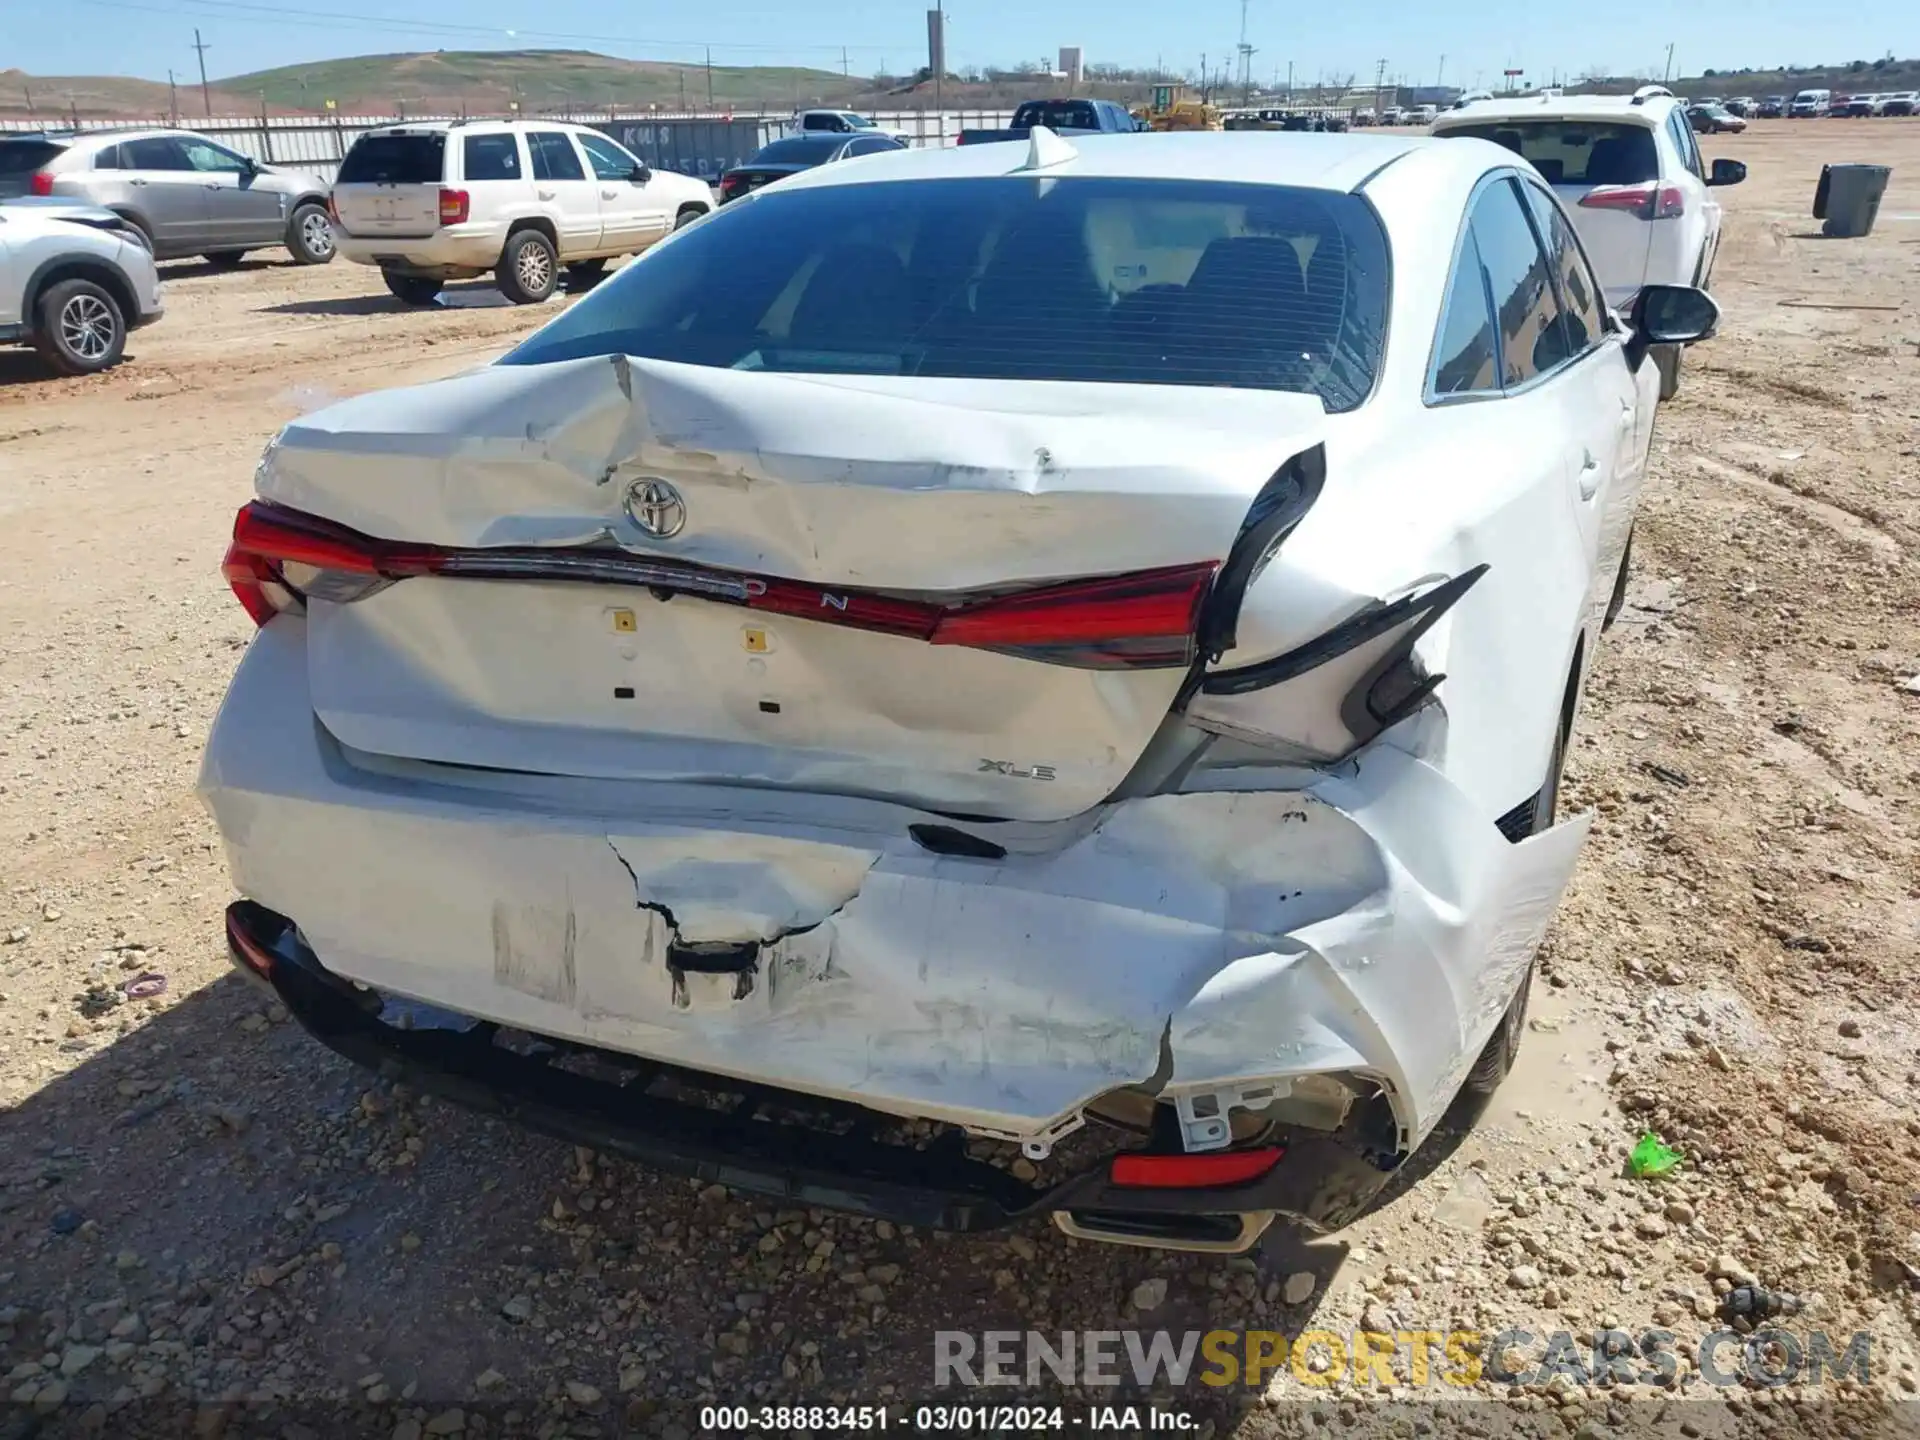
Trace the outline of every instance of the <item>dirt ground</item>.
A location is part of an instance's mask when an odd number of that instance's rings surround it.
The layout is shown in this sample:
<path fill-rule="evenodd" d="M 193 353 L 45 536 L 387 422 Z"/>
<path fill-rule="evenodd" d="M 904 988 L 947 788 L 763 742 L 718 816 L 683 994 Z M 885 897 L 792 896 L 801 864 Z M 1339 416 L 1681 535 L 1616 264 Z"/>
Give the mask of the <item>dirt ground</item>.
<path fill-rule="evenodd" d="M 1276 1235 L 1238 1261 L 1078 1245 L 1041 1226 L 993 1238 L 946 1238 L 709 1191 L 423 1102 L 338 1062 L 228 973 L 218 921 L 231 893 L 214 830 L 190 792 L 208 723 L 252 629 L 217 568 L 260 447 L 279 424 L 332 398 L 480 364 L 554 311 L 515 310 L 474 286 L 437 311 L 402 311 L 364 268 L 299 269 L 267 255 L 233 273 L 167 266 L 168 315 L 105 377 L 49 380 L 28 352 L 0 352 L 0 1190 L 0 1432 L 173 1424 L 190 1403 L 201 1434 L 696 1433 L 702 1403 L 891 1403 L 896 1429 L 932 1390 L 933 1329 L 1527 1330 L 1533 1336 L 1670 1329 L 1681 1357 L 1670 1385 L 1414 1385 L 1403 1350 L 1391 1392 L 1303 1364 L 1269 1385 L 1163 1390 L 1157 1402 L 1219 1436 L 1343 1428 L 1384 1396 L 1406 1427 L 1482 1433 L 1519 1421 L 1586 1440 L 1683 1420 L 1695 1435 L 1897 1424 L 1912 1391 L 1920 1230 L 1920 1032 L 1914 1010 L 1920 867 L 1920 121 L 1769 123 L 1703 148 L 1748 161 L 1713 284 L 1727 312 L 1721 339 L 1690 352 L 1680 397 L 1662 410 L 1625 616 L 1599 658 L 1569 761 L 1567 803 L 1598 811 L 1593 837 L 1547 946 L 1522 1062 L 1478 1131 L 1435 1137 L 1392 1202 L 1338 1238 Z M 1776 1321 L 1796 1336 L 1872 1334 L 1868 1378 L 1719 1386 L 1698 1346 L 1727 1290 L 1750 1279 L 1798 1298 Z M 1826 242 L 1807 209 L 1823 161 L 1890 161 L 1895 175 L 1872 238 Z M 1684 1150 L 1685 1165 L 1661 1182 L 1629 1179 L 1622 1162 L 1646 1129 Z M 164 994 L 116 1005 L 115 986 L 163 975 Z"/>

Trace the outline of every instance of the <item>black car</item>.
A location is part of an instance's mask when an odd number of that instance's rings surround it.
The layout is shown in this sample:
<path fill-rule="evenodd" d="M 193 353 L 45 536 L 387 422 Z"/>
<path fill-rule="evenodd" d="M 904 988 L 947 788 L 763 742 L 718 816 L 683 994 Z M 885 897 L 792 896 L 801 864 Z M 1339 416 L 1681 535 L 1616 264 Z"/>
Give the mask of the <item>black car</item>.
<path fill-rule="evenodd" d="M 886 135 L 811 134 L 784 138 L 768 144 L 743 165 L 732 168 L 721 175 L 719 186 L 721 205 L 781 178 L 824 164 L 865 155 L 909 149 L 905 143 Z"/>
<path fill-rule="evenodd" d="M 1759 103 L 1756 113 L 1759 118 L 1780 118 L 1785 115 L 1788 104 L 1788 98 L 1783 96 L 1770 96 Z"/>

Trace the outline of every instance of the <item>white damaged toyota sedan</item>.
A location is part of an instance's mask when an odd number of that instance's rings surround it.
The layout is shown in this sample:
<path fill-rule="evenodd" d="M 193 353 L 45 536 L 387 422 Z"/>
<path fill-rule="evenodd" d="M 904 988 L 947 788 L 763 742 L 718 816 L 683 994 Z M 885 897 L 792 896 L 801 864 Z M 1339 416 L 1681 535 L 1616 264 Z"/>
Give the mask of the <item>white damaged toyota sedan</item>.
<path fill-rule="evenodd" d="M 1037 131 L 1029 144 L 902 152 L 800 174 L 679 233 L 483 370 L 343 402 L 288 425 L 265 453 L 224 569 L 258 629 L 212 730 L 200 786 L 225 838 L 239 899 L 226 918 L 231 954 L 326 1045 L 438 1093 L 547 1132 L 753 1192 L 961 1230 L 1050 1215 L 1071 1234 L 1137 1244 L 1236 1251 L 1274 1220 L 1331 1230 L 1357 1217 L 1449 1111 L 1468 1118 L 1513 1060 L 1535 952 L 1588 828 L 1555 806 L 1562 756 L 1595 645 L 1620 599 L 1658 385 L 1647 348 L 1710 336 L 1718 311 L 1702 291 L 1653 285 L 1614 315 L 1554 195 L 1508 151 L 1479 140 L 1236 133 L 1071 139 Z"/>

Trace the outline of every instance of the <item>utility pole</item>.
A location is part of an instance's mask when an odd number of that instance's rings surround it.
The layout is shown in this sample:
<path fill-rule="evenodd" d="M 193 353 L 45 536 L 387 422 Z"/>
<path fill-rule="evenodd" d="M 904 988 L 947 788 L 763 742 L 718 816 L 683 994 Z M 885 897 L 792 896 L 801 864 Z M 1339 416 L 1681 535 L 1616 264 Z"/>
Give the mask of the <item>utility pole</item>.
<path fill-rule="evenodd" d="M 196 27 L 194 31 L 195 37 L 194 47 L 198 55 L 200 76 L 205 116 L 211 118 L 211 104 L 204 57 L 208 45 L 202 41 L 199 29 Z"/>
<path fill-rule="evenodd" d="M 1293 101 L 1294 75 L 1294 62 L 1289 60 L 1287 66 L 1286 97 L 1289 104 Z"/>
<path fill-rule="evenodd" d="M 843 45 L 842 55 L 843 80 L 850 80 L 850 72 L 847 48 Z"/>
<path fill-rule="evenodd" d="M 1251 59 L 1254 52 L 1247 39 L 1247 31 L 1250 0 L 1241 0 L 1241 18 L 1239 42 L 1237 48 L 1241 66 L 1242 104 L 1250 101 L 1252 84 L 1251 73 Z"/>
<path fill-rule="evenodd" d="M 177 128 L 179 124 L 179 108 L 177 92 L 177 86 L 173 69 L 170 67 L 168 80 L 170 96 L 169 114 L 170 118 L 170 125 Z"/>
<path fill-rule="evenodd" d="M 1444 82 L 1444 68 L 1446 56 L 1443 52 L 1439 59 L 1439 64 L 1436 76 L 1436 89 L 1441 88 Z"/>
<path fill-rule="evenodd" d="M 1670 81 L 1674 48 L 1674 44 L 1670 42 L 1667 48 L 1665 69 L 1663 75 L 1663 84 Z"/>
<path fill-rule="evenodd" d="M 1387 61 L 1383 58 L 1377 61 L 1374 109 L 1377 119 L 1384 109 L 1384 74 Z"/>
<path fill-rule="evenodd" d="M 711 57 L 711 46 L 707 45 L 705 49 L 705 66 L 707 89 L 707 100 L 709 110 L 715 108 L 713 75 Z"/>

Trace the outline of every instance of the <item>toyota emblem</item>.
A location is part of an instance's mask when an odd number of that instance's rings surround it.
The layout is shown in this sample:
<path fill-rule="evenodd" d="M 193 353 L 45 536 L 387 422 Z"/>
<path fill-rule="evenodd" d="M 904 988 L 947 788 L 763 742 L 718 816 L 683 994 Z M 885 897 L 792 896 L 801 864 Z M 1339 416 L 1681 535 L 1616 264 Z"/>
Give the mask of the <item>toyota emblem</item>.
<path fill-rule="evenodd" d="M 675 486 L 662 479 L 636 480 L 628 489 L 625 504 L 628 515 L 645 534 L 655 539 L 670 539 L 682 530 L 686 521 L 686 503 Z"/>

